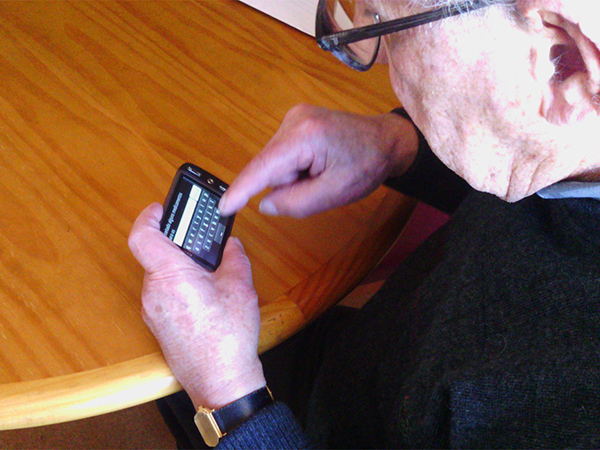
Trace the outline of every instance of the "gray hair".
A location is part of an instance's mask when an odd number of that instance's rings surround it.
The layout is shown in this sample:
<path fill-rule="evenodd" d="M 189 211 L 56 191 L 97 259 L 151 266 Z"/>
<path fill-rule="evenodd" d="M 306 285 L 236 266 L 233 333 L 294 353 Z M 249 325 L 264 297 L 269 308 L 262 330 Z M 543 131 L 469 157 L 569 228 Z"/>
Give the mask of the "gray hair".
<path fill-rule="evenodd" d="M 417 8 L 430 8 L 449 7 L 463 5 L 468 10 L 475 3 L 483 4 L 489 6 L 500 6 L 504 8 L 506 18 L 516 23 L 522 22 L 522 19 L 518 13 L 517 9 L 515 8 L 516 0 L 409 0 L 410 6 Z M 486 8 L 480 10 L 483 15 L 488 8 Z"/>
<path fill-rule="evenodd" d="M 411 3 L 416 6 L 427 7 L 439 7 L 459 5 L 464 3 L 467 8 L 469 8 L 469 5 L 475 3 L 475 2 L 480 3 L 488 4 L 490 6 L 498 4 L 502 4 L 509 5 L 514 4 L 514 0 L 451 0 L 410 0 L 410 4 Z"/>

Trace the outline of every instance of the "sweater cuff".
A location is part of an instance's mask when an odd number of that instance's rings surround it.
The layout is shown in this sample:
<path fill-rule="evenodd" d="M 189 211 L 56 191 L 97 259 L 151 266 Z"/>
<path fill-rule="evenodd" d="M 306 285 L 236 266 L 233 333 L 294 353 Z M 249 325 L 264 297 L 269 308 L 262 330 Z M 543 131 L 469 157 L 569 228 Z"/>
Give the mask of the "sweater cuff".
<path fill-rule="evenodd" d="M 223 437 L 218 445 L 218 449 L 236 450 L 241 448 L 264 449 L 295 449 L 312 448 L 308 437 L 297 421 L 289 407 L 281 402 L 277 402 L 262 409 L 246 422 Z"/>

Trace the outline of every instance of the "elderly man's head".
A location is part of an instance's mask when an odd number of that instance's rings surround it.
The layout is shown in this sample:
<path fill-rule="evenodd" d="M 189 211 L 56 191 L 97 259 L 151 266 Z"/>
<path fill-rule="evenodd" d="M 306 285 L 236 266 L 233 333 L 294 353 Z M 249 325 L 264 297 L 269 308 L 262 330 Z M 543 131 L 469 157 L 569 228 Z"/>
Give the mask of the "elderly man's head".
<path fill-rule="evenodd" d="M 518 0 L 512 5 L 497 0 L 493 6 L 442 21 L 386 36 L 384 49 L 395 91 L 440 158 L 475 187 L 512 201 L 517 200 L 561 179 L 600 177 L 600 0 Z M 447 0 L 367 0 L 383 21 L 420 12 L 427 6 L 454 3 Z"/>

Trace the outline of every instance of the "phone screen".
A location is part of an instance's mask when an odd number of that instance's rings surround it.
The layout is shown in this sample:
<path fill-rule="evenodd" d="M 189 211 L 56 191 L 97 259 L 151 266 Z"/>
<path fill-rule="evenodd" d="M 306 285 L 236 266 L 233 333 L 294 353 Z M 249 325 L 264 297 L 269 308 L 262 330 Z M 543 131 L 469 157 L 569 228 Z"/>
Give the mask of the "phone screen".
<path fill-rule="evenodd" d="M 220 263 L 225 243 L 231 231 L 234 217 L 222 217 L 217 207 L 221 196 L 229 186 L 205 171 L 187 162 L 177 172 L 166 200 L 161 225 L 161 231 L 187 254 L 198 263 L 214 272 Z"/>

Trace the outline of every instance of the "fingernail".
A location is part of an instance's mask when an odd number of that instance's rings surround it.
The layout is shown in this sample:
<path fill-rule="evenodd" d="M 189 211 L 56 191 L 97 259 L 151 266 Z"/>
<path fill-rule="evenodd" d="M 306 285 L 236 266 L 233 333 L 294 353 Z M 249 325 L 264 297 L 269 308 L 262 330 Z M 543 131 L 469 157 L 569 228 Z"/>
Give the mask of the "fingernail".
<path fill-rule="evenodd" d="M 259 206 L 259 210 L 262 214 L 269 215 L 273 216 L 278 214 L 277 208 L 276 207 L 273 203 L 273 202 L 267 199 L 263 199 L 260 204 Z"/>

